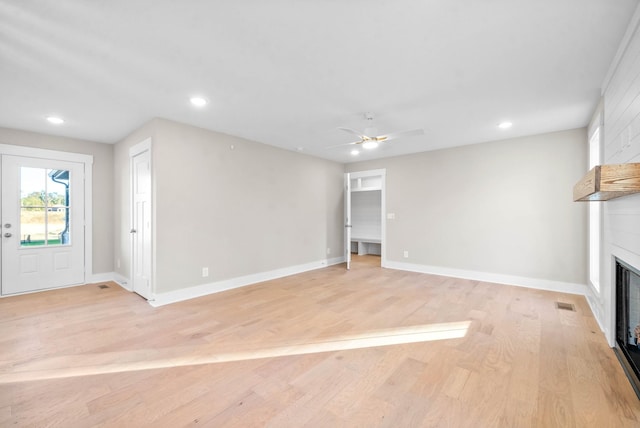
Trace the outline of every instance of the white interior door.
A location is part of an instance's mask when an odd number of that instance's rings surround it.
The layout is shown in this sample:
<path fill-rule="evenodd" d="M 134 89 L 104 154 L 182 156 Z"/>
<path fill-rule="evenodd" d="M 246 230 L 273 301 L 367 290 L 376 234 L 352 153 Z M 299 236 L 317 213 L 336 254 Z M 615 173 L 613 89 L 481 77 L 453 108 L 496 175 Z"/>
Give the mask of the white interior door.
<path fill-rule="evenodd" d="M 351 258 L 351 234 L 352 230 L 351 217 L 351 173 L 345 173 L 345 194 L 344 198 L 345 212 L 345 231 L 344 236 L 345 242 L 344 242 L 346 265 L 347 270 L 350 270 Z"/>
<path fill-rule="evenodd" d="M 150 149 L 146 149 L 140 152 L 131 154 L 132 212 L 131 236 L 132 240 L 132 273 L 133 291 L 150 301 L 153 297 L 152 292 L 152 239 L 151 196 L 151 174 Z"/>
<path fill-rule="evenodd" d="M 85 238 L 84 163 L 7 155 L 2 155 L 2 275 L 2 294 L 7 295 L 85 283 Z"/>

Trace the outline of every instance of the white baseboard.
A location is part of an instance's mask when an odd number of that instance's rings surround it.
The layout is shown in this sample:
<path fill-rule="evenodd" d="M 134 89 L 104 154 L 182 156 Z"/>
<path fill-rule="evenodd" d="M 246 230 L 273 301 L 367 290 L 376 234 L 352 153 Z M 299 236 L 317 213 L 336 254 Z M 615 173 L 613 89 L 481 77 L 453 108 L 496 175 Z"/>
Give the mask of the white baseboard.
<path fill-rule="evenodd" d="M 119 285 L 124 289 L 128 291 L 133 291 L 133 290 L 131 286 L 131 281 L 127 278 L 117 273 L 115 273 L 114 272 L 112 281 L 116 282 Z"/>
<path fill-rule="evenodd" d="M 383 267 L 394 269 L 422 273 L 473 280 L 531 288 L 580 295 L 586 295 L 588 288 L 586 284 L 572 283 L 516 276 L 491 273 L 423 265 L 391 261 L 386 261 Z"/>
<path fill-rule="evenodd" d="M 123 276 L 115 272 L 107 272 L 105 273 L 101 273 L 93 274 L 87 282 L 87 284 L 93 284 L 103 282 L 115 282 L 123 288 L 128 291 L 132 291 L 129 285 L 130 281 Z"/>
<path fill-rule="evenodd" d="M 93 284 L 97 283 L 104 282 L 114 281 L 114 277 L 115 273 L 113 272 L 107 272 L 103 273 L 99 273 L 91 275 L 87 281 L 88 284 Z"/>
<path fill-rule="evenodd" d="M 615 346 L 615 341 L 613 337 L 609 335 L 609 329 L 605 327 L 602 311 L 602 306 L 599 304 L 597 295 L 593 291 L 589 286 L 586 296 L 587 303 L 588 303 L 592 313 L 605 337 L 608 343 L 611 347 Z"/>
<path fill-rule="evenodd" d="M 584 284 L 572 283 L 524 277 L 425 265 L 383 260 L 381 265 L 385 268 L 466 279 L 552 291 L 581 295 L 585 296 L 600 327 L 607 337 L 607 329 L 603 327 L 602 321 L 588 286 Z M 155 293 L 154 299 L 148 301 L 152 306 L 156 307 L 262 282 L 326 267 L 345 262 L 344 256 L 303 264 L 224 280 L 185 288 L 165 293 Z M 110 281 L 114 281 L 127 291 L 132 291 L 129 279 L 114 272 L 96 274 L 92 275 L 92 283 Z"/>
<path fill-rule="evenodd" d="M 150 305 L 157 307 L 190 299 L 204 296 L 249 285 L 322 268 L 344 262 L 344 257 L 337 257 L 289 267 L 229 279 L 195 286 L 185 288 L 169 292 L 161 293 L 155 293 L 154 300 L 149 300 Z"/>

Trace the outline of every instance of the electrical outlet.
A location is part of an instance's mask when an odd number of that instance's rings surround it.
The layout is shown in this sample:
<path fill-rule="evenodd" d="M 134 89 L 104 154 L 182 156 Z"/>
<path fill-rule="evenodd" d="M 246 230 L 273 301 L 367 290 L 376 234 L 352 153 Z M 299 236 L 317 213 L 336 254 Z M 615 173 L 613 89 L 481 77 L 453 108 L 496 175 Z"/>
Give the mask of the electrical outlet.
<path fill-rule="evenodd" d="M 117 259 L 116 264 L 117 268 L 119 269 L 121 266 L 121 260 L 119 259 Z"/>
<path fill-rule="evenodd" d="M 202 277 L 208 277 L 209 275 L 209 271 L 208 267 L 203 267 L 202 270 Z"/>
<path fill-rule="evenodd" d="M 406 249 L 403 254 L 404 258 L 408 258 L 409 257 L 409 253 Z"/>
<path fill-rule="evenodd" d="M 394 220 L 395 218 L 395 213 L 387 213 L 387 219 L 390 220 Z"/>
<path fill-rule="evenodd" d="M 327 255 L 330 255 L 331 253 L 331 249 L 329 248 L 327 248 Z"/>

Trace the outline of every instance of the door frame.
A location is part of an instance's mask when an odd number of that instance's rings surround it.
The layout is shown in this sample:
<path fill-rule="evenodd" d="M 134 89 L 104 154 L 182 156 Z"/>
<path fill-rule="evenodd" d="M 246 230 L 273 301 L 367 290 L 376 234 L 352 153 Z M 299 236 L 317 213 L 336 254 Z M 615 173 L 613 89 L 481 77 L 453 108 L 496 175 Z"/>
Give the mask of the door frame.
<path fill-rule="evenodd" d="M 351 252 L 351 234 L 352 230 L 351 209 L 351 173 L 345 173 L 344 176 L 345 185 L 344 206 L 345 210 L 344 217 L 345 221 L 344 228 L 344 241 L 345 253 L 346 269 L 350 271 L 351 259 L 352 259 Z"/>
<path fill-rule="evenodd" d="M 387 267 L 386 250 L 386 224 L 387 220 L 386 215 L 386 168 L 381 169 L 369 170 L 345 173 L 345 177 L 349 177 L 351 179 L 358 178 L 381 177 L 381 267 Z M 349 241 L 348 246 L 348 250 L 351 251 L 351 244 Z M 352 213 L 348 213 L 350 217 Z"/>
<path fill-rule="evenodd" d="M 156 288 L 155 289 L 156 267 L 156 249 L 155 244 L 156 230 L 155 191 L 153 168 L 152 138 L 148 138 L 129 148 L 129 154 L 129 230 L 131 230 L 135 222 L 134 215 L 134 200 L 135 194 L 134 187 L 133 166 L 134 158 L 145 151 L 149 151 L 149 167 L 150 181 L 149 179 L 151 221 L 150 252 L 149 256 L 151 261 L 149 296 L 142 296 L 149 301 L 155 300 Z M 130 263 L 129 275 L 131 283 L 130 291 L 135 292 L 134 285 L 134 242 L 128 230 L 129 238 L 130 253 L 129 257 Z"/>
<path fill-rule="evenodd" d="M 92 231 L 92 209 L 93 205 L 92 200 L 92 176 L 93 156 L 91 155 L 23 146 L 19 146 L 4 144 L 0 144 L 0 156 L 7 155 L 35 158 L 50 160 L 66 161 L 84 164 L 84 284 L 91 282 L 93 276 Z M 0 273 L 2 267 L 0 262 Z M 2 185 L 0 181 L 0 190 Z M 1 292 L 1 283 L 0 285 L 0 294 Z"/>

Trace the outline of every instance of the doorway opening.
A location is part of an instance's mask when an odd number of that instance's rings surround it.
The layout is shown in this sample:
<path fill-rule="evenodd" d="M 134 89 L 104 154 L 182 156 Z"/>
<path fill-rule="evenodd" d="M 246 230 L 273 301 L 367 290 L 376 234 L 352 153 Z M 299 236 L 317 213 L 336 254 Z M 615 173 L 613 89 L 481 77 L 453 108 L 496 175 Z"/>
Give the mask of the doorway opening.
<path fill-rule="evenodd" d="M 367 264 L 369 265 L 377 259 L 377 266 L 383 266 L 385 257 L 385 234 L 386 230 L 384 218 L 385 214 L 385 183 L 386 171 L 382 169 L 348 173 L 345 177 L 346 184 L 345 201 L 346 218 L 345 229 L 345 247 L 347 263 L 347 269 L 351 269 L 351 262 L 367 256 Z"/>

